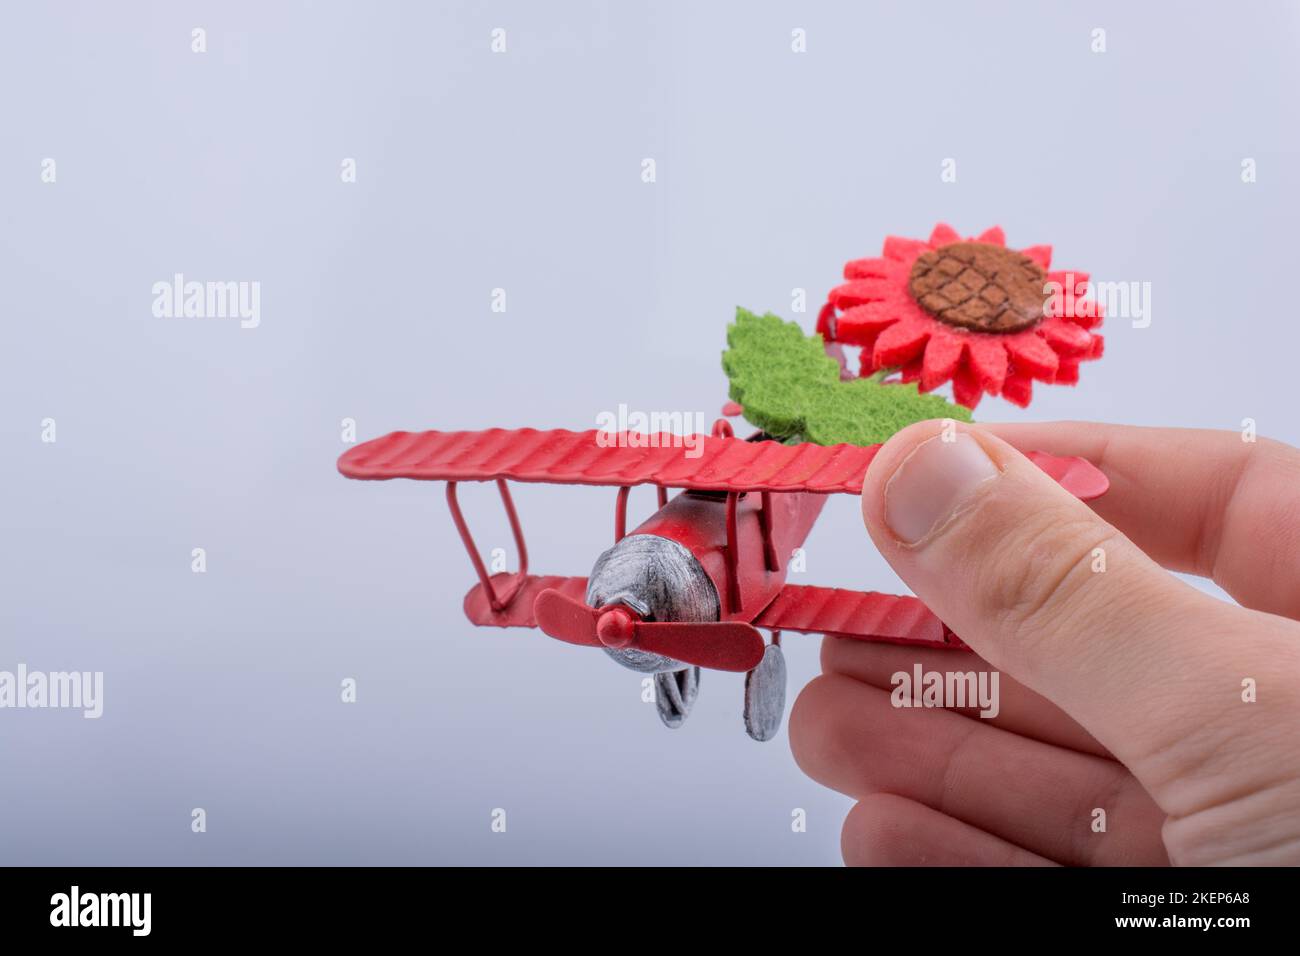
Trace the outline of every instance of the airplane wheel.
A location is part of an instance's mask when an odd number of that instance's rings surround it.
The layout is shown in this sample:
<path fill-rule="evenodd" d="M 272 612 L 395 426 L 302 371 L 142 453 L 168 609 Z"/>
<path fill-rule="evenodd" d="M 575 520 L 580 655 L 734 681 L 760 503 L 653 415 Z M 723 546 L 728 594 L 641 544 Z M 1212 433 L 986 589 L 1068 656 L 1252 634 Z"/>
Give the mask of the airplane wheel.
<path fill-rule="evenodd" d="M 671 729 L 679 727 L 688 715 L 698 694 L 700 675 L 700 667 L 692 667 L 680 670 L 654 674 L 657 711 L 664 725 Z"/>
<path fill-rule="evenodd" d="M 762 742 L 772 739 L 780 728 L 784 712 L 787 677 L 787 669 L 780 646 L 774 643 L 767 646 L 762 659 L 757 666 L 746 674 L 744 698 L 744 720 L 746 731 L 752 739 Z"/>

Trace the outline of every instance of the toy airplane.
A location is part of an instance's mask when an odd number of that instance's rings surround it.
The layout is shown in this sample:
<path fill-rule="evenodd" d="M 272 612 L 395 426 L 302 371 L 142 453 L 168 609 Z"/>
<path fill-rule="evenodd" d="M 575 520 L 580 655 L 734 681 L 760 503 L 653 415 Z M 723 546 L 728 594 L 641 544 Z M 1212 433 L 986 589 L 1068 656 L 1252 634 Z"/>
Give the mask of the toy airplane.
<path fill-rule="evenodd" d="M 1100 312 L 1075 292 L 1087 281 L 1084 274 L 1049 272 L 1050 248 L 1007 249 L 1000 228 L 965 241 L 941 224 L 927 240 L 886 239 L 883 258 L 851 261 L 818 320 L 820 338 L 805 339 L 797 326 L 739 311 L 727 358 L 733 400 L 723 413 L 741 414 L 764 429 L 742 440 L 723 417 L 683 455 L 681 436 L 535 429 L 394 433 L 358 445 L 341 456 L 337 468 L 348 478 L 445 480 L 451 514 L 479 580 L 464 598 L 464 613 L 476 626 L 536 627 L 559 641 L 602 649 L 621 665 L 653 677 L 659 716 L 669 728 L 681 725 L 697 696 L 700 667 L 745 673 L 744 724 L 751 738 L 769 740 L 784 717 L 786 673 L 779 637 L 785 631 L 958 649 L 967 647 L 916 598 L 787 583 L 788 559 L 806 540 L 830 493 L 859 495 L 867 467 L 887 435 L 908 421 L 968 412 L 985 392 L 1027 405 L 1031 380 L 1070 384 L 1077 381 L 1079 362 L 1101 355 Z M 588 578 L 530 575 L 526 546 L 507 481 L 616 487 L 613 546 L 598 557 Z M 514 573 L 488 574 L 456 498 L 461 481 L 496 481 L 514 537 L 521 567 Z M 1107 478 L 1087 461 L 1031 452 L 1030 459 L 1084 501 L 1106 492 Z M 659 508 L 647 521 L 627 532 L 629 489 L 642 484 L 656 487 Z M 895 405 L 902 410 L 871 432 L 860 421 Z M 862 348 L 862 376 L 847 368 L 843 345 Z M 960 407 L 925 393 L 950 380 Z M 818 402 L 831 411 L 816 418 Z"/>
<path fill-rule="evenodd" d="M 449 508 L 479 581 L 464 598 L 465 614 L 474 625 L 536 628 L 563 642 L 601 648 L 627 668 L 654 676 L 658 712 L 667 727 L 680 726 L 697 694 L 700 667 L 746 673 L 744 717 L 747 733 L 756 740 L 769 740 L 781 724 L 785 697 L 785 666 L 779 642 L 783 631 L 964 649 L 965 645 L 916 598 L 786 583 L 787 558 L 805 542 L 830 493 L 860 494 L 864 474 L 879 446 L 784 444 L 756 435 L 749 439 L 734 438 L 729 422 L 720 419 L 694 459 L 683 456 L 679 437 L 666 435 L 657 440 L 587 431 L 517 429 L 447 432 L 397 432 L 357 445 L 339 458 L 338 469 L 349 478 L 371 480 L 402 478 L 445 482 Z M 525 541 L 507 481 L 616 487 L 613 546 L 598 557 L 589 578 L 530 575 Z M 460 508 L 456 485 L 463 481 L 496 481 L 514 537 L 521 567 L 515 572 L 489 575 Z M 1087 461 L 1035 452 L 1028 457 L 1085 501 L 1106 491 L 1107 478 Z M 625 527 L 630 488 L 644 483 L 656 486 L 659 511 L 629 533 Z M 766 645 L 758 628 L 772 632 Z"/>

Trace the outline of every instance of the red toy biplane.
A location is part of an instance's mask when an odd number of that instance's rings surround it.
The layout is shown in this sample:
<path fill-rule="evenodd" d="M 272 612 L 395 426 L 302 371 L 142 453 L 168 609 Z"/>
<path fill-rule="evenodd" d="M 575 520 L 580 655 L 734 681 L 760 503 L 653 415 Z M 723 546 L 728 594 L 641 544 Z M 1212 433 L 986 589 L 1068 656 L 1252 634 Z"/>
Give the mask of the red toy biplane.
<path fill-rule="evenodd" d="M 746 673 L 744 718 L 747 732 L 758 741 L 773 737 L 784 712 L 786 673 L 779 640 L 784 630 L 966 650 L 966 646 L 916 598 L 786 583 L 787 561 L 806 539 L 829 494 L 860 494 L 865 470 L 880 446 L 786 444 L 759 436 L 736 438 L 728 421 L 720 418 L 711 435 L 700 439 L 698 458 L 684 455 L 680 436 L 635 437 L 591 431 L 515 430 L 396 432 L 358 445 L 341 456 L 337 468 L 348 478 L 371 480 L 401 478 L 444 481 L 451 514 L 479 580 L 464 598 L 465 615 L 477 626 L 536 627 L 557 640 L 603 649 L 622 665 L 653 677 L 659 714 L 668 727 L 680 726 L 696 697 L 700 667 Z M 613 546 L 598 558 L 589 577 L 530 575 L 525 542 L 507 481 L 616 487 Z M 495 481 L 519 551 L 519 571 L 489 575 L 457 502 L 457 484 L 464 481 Z M 1087 461 L 1034 452 L 1029 457 L 1075 495 L 1086 500 L 1104 493 L 1108 479 Z M 643 484 L 656 486 L 659 508 L 647 521 L 628 532 L 626 518 L 630 488 Z M 766 645 L 759 629 L 772 633 Z"/>

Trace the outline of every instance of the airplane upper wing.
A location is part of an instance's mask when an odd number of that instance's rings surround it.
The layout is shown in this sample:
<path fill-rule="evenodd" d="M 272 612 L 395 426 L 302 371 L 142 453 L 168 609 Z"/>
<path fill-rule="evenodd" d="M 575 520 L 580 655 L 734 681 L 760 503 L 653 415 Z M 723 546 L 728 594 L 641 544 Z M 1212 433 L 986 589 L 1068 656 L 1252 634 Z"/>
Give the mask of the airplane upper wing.
<path fill-rule="evenodd" d="M 424 480 L 479 481 L 502 479 L 526 482 L 618 486 L 648 483 L 673 488 L 735 492 L 758 491 L 860 494 L 864 472 L 880 446 L 795 444 L 703 435 L 613 433 L 596 431 L 538 430 L 527 428 L 445 432 L 396 432 L 358 445 L 339 457 L 338 468 L 347 477 L 361 479 L 407 478 Z"/>
<path fill-rule="evenodd" d="M 667 433 L 649 434 L 526 428 L 490 428 L 480 432 L 393 432 L 346 450 L 338 461 L 338 470 L 351 479 L 378 480 L 399 478 L 429 481 L 538 481 L 566 485 L 658 485 L 711 492 L 810 492 L 816 494 L 862 494 L 862 478 L 880 445 L 785 445 L 780 442 L 695 434 L 687 438 Z M 1032 450 L 1027 457 L 1085 502 L 1105 492 L 1108 481 L 1097 468 L 1082 458 L 1063 458 Z"/>
<path fill-rule="evenodd" d="M 752 623 L 758 627 L 860 639 L 961 649 L 969 648 L 916 597 L 821 587 L 786 584 L 773 602 Z"/>
<path fill-rule="evenodd" d="M 398 431 L 357 445 L 338 458 L 338 471 L 350 478 L 372 480 L 400 478 L 454 481 L 512 480 L 516 481 L 611 486 L 654 484 L 662 487 L 729 492 L 795 492 L 860 494 L 864 473 L 880 446 L 785 444 L 774 441 L 749 441 L 731 436 L 654 434 L 497 428 L 478 431 Z M 1085 501 L 1103 494 L 1109 485 L 1105 475 L 1084 459 L 1029 452 L 1027 457 L 1074 494 Z"/>

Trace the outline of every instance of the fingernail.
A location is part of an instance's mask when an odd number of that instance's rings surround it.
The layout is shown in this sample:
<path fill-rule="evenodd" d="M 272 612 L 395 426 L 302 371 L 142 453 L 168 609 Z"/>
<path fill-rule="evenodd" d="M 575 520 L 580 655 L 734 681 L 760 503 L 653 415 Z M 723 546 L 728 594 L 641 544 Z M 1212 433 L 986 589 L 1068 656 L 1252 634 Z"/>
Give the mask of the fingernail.
<path fill-rule="evenodd" d="M 977 441 L 967 433 L 958 432 L 947 442 L 940 436 L 935 436 L 923 442 L 911 451 L 885 485 L 885 520 L 894 535 L 907 544 L 918 543 L 945 525 L 964 509 L 983 485 L 1001 473 Z"/>

